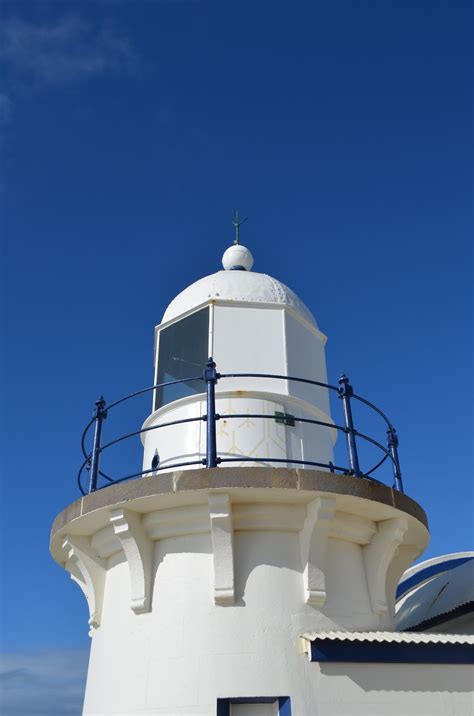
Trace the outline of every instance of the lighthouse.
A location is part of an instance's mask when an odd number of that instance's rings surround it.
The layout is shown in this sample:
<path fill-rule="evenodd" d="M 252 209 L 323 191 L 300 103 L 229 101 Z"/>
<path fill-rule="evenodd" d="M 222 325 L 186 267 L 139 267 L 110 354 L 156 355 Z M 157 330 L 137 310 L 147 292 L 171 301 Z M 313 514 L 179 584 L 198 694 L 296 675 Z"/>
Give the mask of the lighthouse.
<path fill-rule="evenodd" d="M 394 631 L 395 588 L 402 574 L 425 549 L 429 536 L 424 510 L 403 492 L 395 429 L 388 423 L 388 440 L 381 457 L 392 464 L 394 483 L 382 484 L 358 461 L 357 444 L 364 435 L 354 427 L 351 405 L 357 398 L 345 376 L 336 385 L 328 384 L 325 357 L 326 338 L 310 311 L 290 288 L 268 275 L 254 271 L 252 253 L 237 241 L 223 254 L 222 269 L 195 282 L 172 299 L 155 331 L 154 374 L 149 392 L 151 411 L 135 431 L 143 445 L 143 462 L 129 479 L 107 477 L 105 432 L 120 401 L 110 405 L 100 400 L 90 425 L 94 440 L 85 453 L 81 482 L 84 495 L 58 515 L 51 530 L 51 553 L 83 591 L 88 603 L 91 650 L 83 714 L 230 716 L 312 716 L 316 714 L 383 713 L 383 693 L 362 710 L 356 697 L 328 673 L 318 661 L 316 646 L 341 634 L 386 634 Z M 335 464 L 334 447 L 337 438 L 348 448 L 346 464 Z M 341 410 L 338 420 L 331 415 L 329 395 L 332 390 Z"/>

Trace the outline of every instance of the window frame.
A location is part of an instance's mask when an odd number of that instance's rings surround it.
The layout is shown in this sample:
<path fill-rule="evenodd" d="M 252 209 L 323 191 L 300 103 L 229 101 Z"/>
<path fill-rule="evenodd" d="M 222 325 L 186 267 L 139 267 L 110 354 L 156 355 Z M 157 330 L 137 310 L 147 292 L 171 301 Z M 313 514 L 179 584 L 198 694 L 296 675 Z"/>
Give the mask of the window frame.
<path fill-rule="evenodd" d="M 213 304 L 207 303 L 198 306 L 193 310 L 183 314 L 170 321 L 156 327 L 155 344 L 154 369 L 154 386 L 158 385 L 161 335 L 163 331 L 167 330 L 203 311 L 207 311 L 208 316 L 207 327 L 207 333 L 208 337 L 207 344 L 207 355 L 205 360 L 212 355 L 213 314 Z M 152 392 L 152 412 L 156 412 L 165 408 L 175 401 L 171 400 L 160 405 L 158 403 L 159 390 L 155 388 Z M 197 395 L 204 392 L 204 388 L 203 390 L 190 395 Z M 176 400 L 184 399 L 191 396 L 182 396 L 182 398 L 176 398 Z"/>

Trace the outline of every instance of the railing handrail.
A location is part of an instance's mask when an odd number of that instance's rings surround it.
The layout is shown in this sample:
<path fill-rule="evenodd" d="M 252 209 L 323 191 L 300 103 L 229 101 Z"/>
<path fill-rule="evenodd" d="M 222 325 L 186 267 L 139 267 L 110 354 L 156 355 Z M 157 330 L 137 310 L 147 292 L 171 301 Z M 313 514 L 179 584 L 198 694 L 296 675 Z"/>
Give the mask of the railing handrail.
<path fill-rule="evenodd" d="M 129 394 L 113 402 L 107 407 L 102 395 L 97 402 L 93 416 L 84 430 L 81 439 L 81 448 L 85 459 L 78 473 L 79 490 L 86 495 L 81 480 L 84 469 L 89 469 L 89 493 L 98 490 L 98 476 L 103 477 L 110 485 L 151 473 L 194 465 L 203 465 L 207 467 L 216 467 L 223 462 L 254 462 L 300 464 L 326 468 L 333 472 L 337 471 L 380 482 L 371 476 L 388 458 L 392 462 L 395 488 L 403 492 L 403 486 L 398 455 L 398 437 L 394 427 L 383 411 L 366 399 L 355 394 L 347 376 L 341 375 L 338 386 L 297 376 L 263 373 L 219 373 L 211 357 L 203 369 L 203 374 L 155 384 Z M 252 378 L 273 379 L 298 382 L 328 389 L 336 392 L 343 403 L 344 425 L 294 415 L 286 416 L 297 422 L 325 427 L 343 432 L 346 436 L 350 468 L 301 459 L 239 456 L 231 457 L 220 457 L 217 451 L 216 422 L 222 419 L 238 418 L 275 419 L 274 415 L 260 413 L 216 414 L 216 385 L 222 378 Z M 157 466 L 116 479 L 110 477 L 99 469 L 100 457 L 104 450 L 128 439 L 156 429 L 200 421 L 206 422 L 206 457 L 202 459 Z M 134 397 L 165 387 L 199 380 L 204 382 L 203 392 L 206 396 L 206 413 L 197 417 L 169 421 L 137 430 L 118 437 L 105 444 L 101 443 L 102 424 L 111 409 Z M 364 404 L 378 414 L 387 424 L 387 448 L 371 437 L 355 429 L 352 415 L 351 398 Z M 366 441 L 380 449 L 384 454 L 383 458 L 365 473 L 360 470 L 356 438 Z M 92 452 L 88 453 L 85 444 L 86 438 L 91 426 L 95 426 Z"/>

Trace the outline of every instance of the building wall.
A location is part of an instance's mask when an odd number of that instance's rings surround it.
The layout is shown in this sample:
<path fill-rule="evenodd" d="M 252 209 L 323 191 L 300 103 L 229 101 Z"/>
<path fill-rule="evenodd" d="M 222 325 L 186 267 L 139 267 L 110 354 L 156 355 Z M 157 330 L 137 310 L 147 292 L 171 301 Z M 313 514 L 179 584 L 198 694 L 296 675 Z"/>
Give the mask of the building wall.
<path fill-rule="evenodd" d="M 304 651 L 303 634 L 345 630 L 377 630 L 389 628 L 393 617 L 389 592 L 395 567 L 399 575 L 427 543 L 428 533 L 420 507 L 384 487 L 354 478 L 313 471 L 260 468 L 186 471 L 115 486 L 84 498 L 58 517 L 52 535 L 52 552 L 84 591 L 89 605 L 92 642 L 84 713 L 89 715 L 188 714 L 215 716 L 218 698 L 231 705 L 231 699 L 267 698 L 279 703 L 290 696 L 293 715 L 312 716 L 325 694 L 317 664 L 310 664 Z"/>
<path fill-rule="evenodd" d="M 308 664 L 315 669 L 307 675 L 315 688 L 317 707 L 314 713 L 323 716 L 350 716 L 354 715 L 373 716 L 467 716 L 474 712 L 473 691 L 473 667 L 468 665 L 379 664 L 326 663 L 322 664 Z"/>
<path fill-rule="evenodd" d="M 295 713 L 309 714 L 310 710 L 302 700 L 305 692 L 304 671 L 306 656 L 301 653 L 297 626 L 289 616 L 302 609 L 303 595 L 300 569 L 291 568 L 300 562 L 297 536 L 283 533 L 271 536 L 266 533 L 257 535 L 245 532 L 235 535 L 236 548 L 242 556 L 236 570 L 236 605 L 227 607 L 215 605 L 212 591 L 213 571 L 211 540 L 209 534 L 162 539 L 154 545 L 155 586 L 151 611 L 147 614 L 134 615 L 129 608 L 129 578 L 127 564 L 116 556 L 110 559 L 104 596 L 103 621 L 93 636 L 84 714 L 101 714 L 215 714 L 217 697 L 294 695 Z M 262 565 L 263 552 L 267 563 Z"/>
<path fill-rule="evenodd" d="M 297 505 L 254 506 L 234 505 L 234 525 L 244 527 L 233 534 L 234 602 L 224 606 L 215 603 L 216 591 L 215 559 L 219 557 L 211 535 L 201 520 L 205 513 L 201 505 L 186 508 L 186 531 L 195 528 L 196 533 L 166 538 L 169 522 L 160 515 L 160 523 L 151 513 L 145 524 L 150 532 L 161 530 L 161 538 L 153 543 L 152 572 L 153 592 L 150 612 L 137 614 L 130 609 L 130 571 L 122 552 L 116 552 L 108 558 L 100 628 L 94 629 L 84 714 L 206 714 L 210 716 L 216 713 L 217 698 L 275 696 L 291 696 L 293 715 L 365 713 L 365 711 L 328 711 L 332 700 L 339 701 L 358 685 L 345 680 L 335 687 L 322 668 L 308 662 L 299 637 L 305 631 L 336 629 L 342 626 L 379 627 L 381 617 L 371 611 L 364 560 L 361 546 L 342 539 L 328 538 L 326 561 L 326 602 L 314 605 L 307 603 L 304 585 L 300 534 L 297 530 L 306 511 Z M 95 545 L 114 550 L 111 528 L 106 528 Z M 379 705 L 394 698 L 392 694 L 374 695 L 374 703 Z M 283 531 L 263 527 L 268 522 L 287 524 Z M 175 520 L 180 519 L 180 511 L 171 510 Z M 287 531 L 293 520 L 295 532 Z M 362 693 L 355 699 L 363 703 Z"/>

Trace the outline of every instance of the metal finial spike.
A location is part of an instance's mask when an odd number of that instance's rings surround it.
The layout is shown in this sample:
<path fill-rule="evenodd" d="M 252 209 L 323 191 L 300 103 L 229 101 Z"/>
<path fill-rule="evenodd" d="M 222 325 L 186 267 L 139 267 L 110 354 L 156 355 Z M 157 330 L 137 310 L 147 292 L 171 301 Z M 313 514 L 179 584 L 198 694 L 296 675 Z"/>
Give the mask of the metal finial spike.
<path fill-rule="evenodd" d="M 240 245 L 239 234 L 239 230 L 241 225 L 246 221 L 247 221 L 248 217 L 240 219 L 238 210 L 233 209 L 233 218 L 232 223 L 235 228 L 235 232 L 234 245 Z"/>

